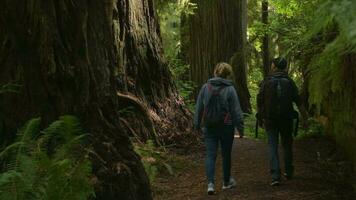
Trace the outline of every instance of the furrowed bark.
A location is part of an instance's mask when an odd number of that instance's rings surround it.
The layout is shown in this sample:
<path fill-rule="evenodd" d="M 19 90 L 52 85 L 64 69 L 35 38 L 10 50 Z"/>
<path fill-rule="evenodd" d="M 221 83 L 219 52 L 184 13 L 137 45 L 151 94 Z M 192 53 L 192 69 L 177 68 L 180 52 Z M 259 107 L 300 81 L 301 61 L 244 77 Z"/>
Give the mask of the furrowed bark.
<path fill-rule="evenodd" d="M 216 0 L 196 0 L 192 3 L 196 3 L 198 7 L 195 11 L 195 14 L 183 19 L 182 34 L 182 50 L 186 60 L 190 65 L 190 79 L 196 83 L 200 87 L 206 80 L 212 76 L 215 65 L 219 62 L 227 62 L 231 64 L 234 69 L 236 85 L 243 111 L 247 112 L 251 112 L 250 97 L 247 87 L 246 60 L 246 54 L 245 50 L 246 44 L 246 0 L 241 0 L 237 1 L 231 0 L 222 1 Z"/>
<path fill-rule="evenodd" d="M 72 114 L 79 117 L 85 130 L 91 134 L 90 142 L 94 149 L 91 159 L 96 182 L 96 199 L 152 199 L 149 182 L 139 158 L 133 150 L 130 139 L 130 130 L 119 119 L 124 117 L 120 111 L 131 105 L 117 95 L 117 91 L 134 97 L 147 106 L 149 113 L 157 118 L 147 120 L 147 116 L 129 122 L 130 127 L 137 127 L 138 135 L 151 135 L 152 124 L 147 121 L 153 121 L 160 136 L 168 140 L 181 139 L 188 133 L 191 126 L 189 122 L 190 114 L 177 94 L 163 56 L 158 26 L 152 0 L 107 0 L 103 1 L 69 0 L 58 1 L 50 0 L 5 0 L 1 2 L 0 15 L 0 85 L 15 83 L 21 85 L 21 89 L 16 93 L 0 93 L 0 129 L 1 145 L 9 144 L 13 139 L 16 131 L 27 120 L 41 115 L 44 126 L 57 119 L 59 115 Z M 166 121 L 173 126 L 160 129 Z M 174 137 L 169 136 L 173 132 L 178 132 Z M 140 111 L 134 110 L 135 114 L 139 115 Z M 167 110 L 175 114 L 166 114 Z"/>

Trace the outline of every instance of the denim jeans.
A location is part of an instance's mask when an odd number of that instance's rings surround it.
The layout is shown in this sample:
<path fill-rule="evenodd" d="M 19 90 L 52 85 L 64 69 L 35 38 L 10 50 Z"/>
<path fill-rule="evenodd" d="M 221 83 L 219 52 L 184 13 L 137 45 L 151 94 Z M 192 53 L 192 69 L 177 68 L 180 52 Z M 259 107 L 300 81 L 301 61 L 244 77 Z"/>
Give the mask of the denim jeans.
<path fill-rule="evenodd" d="M 293 131 L 292 120 L 290 123 L 289 121 L 284 123 L 278 127 L 272 128 L 267 130 L 269 147 L 270 169 L 271 174 L 273 180 L 280 180 L 280 176 L 281 172 L 280 168 L 278 148 L 279 144 L 279 135 L 281 136 L 281 140 L 282 144 L 284 157 L 285 171 L 288 175 L 292 175 L 294 171 L 293 162 L 293 149 L 292 151 L 293 143 L 293 137 L 292 133 Z"/>
<path fill-rule="evenodd" d="M 221 147 L 222 158 L 223 168 L 224 184 L 228 184 L 230 180 L 231 168 L 231 154 L 234 137 L 234 128 L 231 126 L 227 126 L 222 128 L 211 129 L 203 128 L 204 137 L 206 149 L 206 159 L 205 163 L 206 173 L 208 183 L 215 183 L 215 165 L 219 143 L 220 143 Z"/>

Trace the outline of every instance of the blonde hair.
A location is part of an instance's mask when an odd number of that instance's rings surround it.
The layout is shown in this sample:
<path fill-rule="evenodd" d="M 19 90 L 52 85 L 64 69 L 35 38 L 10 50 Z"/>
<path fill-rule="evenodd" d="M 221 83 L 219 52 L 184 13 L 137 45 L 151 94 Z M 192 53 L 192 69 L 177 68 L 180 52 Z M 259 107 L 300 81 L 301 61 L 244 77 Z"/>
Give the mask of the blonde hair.
<path fill-rule="evenodd" d="M 222 63 L 218 63 L 215 67 L 214 72 L 214 76 L 216 77 L 220 77 L 226 79 L 231 77 L 233 73 L 232 67 L 228 63 L 220 62 Z"/>

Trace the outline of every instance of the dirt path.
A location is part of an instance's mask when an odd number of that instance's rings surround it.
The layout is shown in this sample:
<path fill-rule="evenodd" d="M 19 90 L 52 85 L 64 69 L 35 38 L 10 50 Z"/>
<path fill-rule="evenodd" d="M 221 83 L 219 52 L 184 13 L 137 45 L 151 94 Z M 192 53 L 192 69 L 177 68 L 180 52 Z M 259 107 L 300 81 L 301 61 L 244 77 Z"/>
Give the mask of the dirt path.
<path fill-rule="evenodd" d="M 356 199 L 350 186 L 350 172 L 349 163 L 345 161 L 340 157 L 340 153 L 335 150 L 335 146 L 324 139 L 314 139 L 310 138 L 295 142 L 294 152 L 295 154 L 295 178 L 289 181 L 283 180 L 282 185 L 278 187 L 273 187 L 269 186 L 270 177 L 268 170 L 267 143 L 263 141 L 259 141 L 251 139 L 236 139 L 234 143 L 233 152 L 233 159 L 232 176 L 237 180 L 238 184 L 236 188 L 226 191 L 221 191 L 222 184 L 221 182 L 222 176 L 220 158 L 217 164 L 216 186 L 217 194 L 213 196 L 206 196 L 206 183 L 204 165 L 204 159 L 202 154 L 190 155 L 187 159 L 188 164 L 193 166 L 188 168 L 174 177 L 160 178 L 154 185 L 155 200 L 198 200 L 202 199 L 210 200 L 250 199 L 253 200 L 277 200 L 281 199 L 300 200 L 333 199 L 338 200 L 345 199 Z"/>

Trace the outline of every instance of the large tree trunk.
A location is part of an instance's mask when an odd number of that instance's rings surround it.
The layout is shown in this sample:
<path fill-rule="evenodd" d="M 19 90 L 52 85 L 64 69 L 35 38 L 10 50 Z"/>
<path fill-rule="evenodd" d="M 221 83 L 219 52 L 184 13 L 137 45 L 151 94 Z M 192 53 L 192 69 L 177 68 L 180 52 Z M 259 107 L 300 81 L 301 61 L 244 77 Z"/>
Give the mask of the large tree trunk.
<path fill-rule="evenodd" d="M 246 36 L 246 0 L 241 0 L 237 1 L 233 0 L 194 0 L 198 7 L 194 14 L 183 20 L 182 35 L 182 50 L 185 56 L 186 61 L 190 64 L 190 79 L 195 82 L 200 86 L 205 83 L 208 78 L 212 76 L 215 65 L 219 62 L 229 62 L 233 67 L 235 72 L 236 84 L 239 95 L 242 108 L 245 112 L 251 112 L 251 107 L 249 99 L 250 97 L 247 87 L 246 60 L 245 56 Z"/>
<path fill-rule="evenodd" d="M 148 133 L 139 126 L 146 125 L 151 132 L 152 125 L 146 123 L 161 121 L 165 122 L 170 121 L 177 122 L 171 127 L 163 127 L 165 134 L 180 127 L 181 132 L 190 127 L 186 120 L 189 116 L 175 92 L 168 70 L 163 59 L 158 25 L 154 15 L 153 0 L 108 0 L 104 1 L 68 0 L 59 1 L 51 0 L 5 0 L 1 2 L 0 15 L 0 85 L 8 83 L 16 83 L 22 86 L 18 94 L 14 93 L 0 94 L 0 136 L 2 145 L 11 142 L 15 132 L 29 118 L 41 116 L 45 125 L 64 114 L 73 114 L 79 116 L 85 129 L 92 134 L 91 140 L 95 152 L 92 156 L 93 170 L 96 177 L 96 199 L 151 199 L 150 185 L 139 158 L 134 152 L 127 133 L 135 123 L 123 124 L 120 110 L 138 103 L 150 117 L 155 116 L 152 120 L 138 121 L 140 136 Z M 168 110 L 173 115 L 165 115 Z M 122 95 L 117 96 L 118 90 Z"/>
<path fill-rule="evenodd" d="M 330 76 L 339 76 L 335 78 L 340 80 L 337 90 L 325 86 L 317 87 L 326 90 L 322 92 L 328 94 L 322 100 L 320 113 L 317 113 L 320 120 L 326 126 L 325 130 L 327 135 L 335 139 L 339 146 L 343 148 L 353 162 L 354 164 L 354 168 L 356 171 L 356 133 L 355 135 L 356 126 L 356 54 L 343 55 L 342 62 L 336 71 L 330 72 Z M 319 85 L 331 84 L 324 80 L 313 80 L 314 73 L 321 73 L 317 70 L 311 72 L 308 83 L 311 84 L 321 84 Z M 320 92 L 311 90 L 313 87 L 309 86 L 309 92 L 314 94 L 314 96 Z"/>

